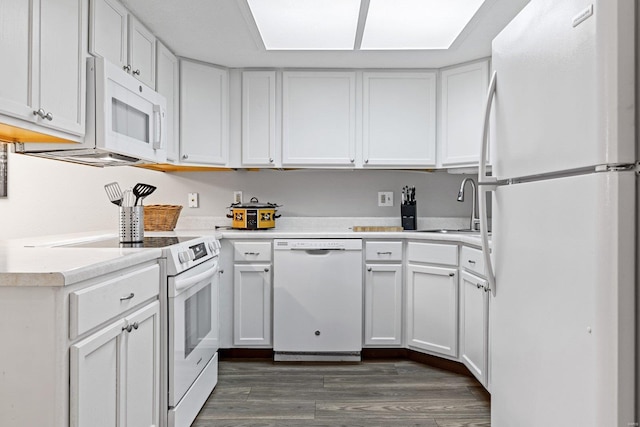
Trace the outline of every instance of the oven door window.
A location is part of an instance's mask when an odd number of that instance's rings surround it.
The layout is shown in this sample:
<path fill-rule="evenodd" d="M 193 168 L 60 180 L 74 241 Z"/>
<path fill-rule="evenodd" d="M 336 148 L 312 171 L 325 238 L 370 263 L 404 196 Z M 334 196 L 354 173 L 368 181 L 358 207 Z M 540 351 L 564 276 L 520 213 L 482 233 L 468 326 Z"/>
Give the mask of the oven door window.
<path fill-rule="evenodd" d="M 189 356 L 193 350 L 198 347 L 211 331 L 212 325 L 212 309 L 211 286 L 207 286 L 202 289 L 184 301 L 185 347 L 185 359 Z"/>

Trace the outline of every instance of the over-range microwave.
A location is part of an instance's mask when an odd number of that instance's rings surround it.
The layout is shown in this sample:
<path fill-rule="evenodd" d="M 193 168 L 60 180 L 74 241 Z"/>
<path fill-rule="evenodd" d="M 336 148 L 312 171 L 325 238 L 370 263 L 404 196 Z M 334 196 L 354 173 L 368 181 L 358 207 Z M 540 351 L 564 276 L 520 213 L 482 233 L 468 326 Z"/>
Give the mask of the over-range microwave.
<path fill-rule="evenodd" d="M 78 163 L 100 166 L 124 165 L 166 162 L 166 99 L 115 65 L 102 58 L 92 57 L 87 59 L 87 97 L 86 132 L 84 142 L 80 144 L 68 143 L 61 144 L 21 143 L 16 144 L 16 152 Z"/>

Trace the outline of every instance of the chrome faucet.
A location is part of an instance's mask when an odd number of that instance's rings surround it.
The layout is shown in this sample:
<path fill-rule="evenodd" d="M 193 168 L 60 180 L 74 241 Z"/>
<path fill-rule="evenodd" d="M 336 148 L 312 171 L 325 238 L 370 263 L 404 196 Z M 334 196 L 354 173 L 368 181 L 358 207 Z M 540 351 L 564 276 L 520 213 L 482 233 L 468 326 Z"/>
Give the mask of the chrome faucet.
<path fill-rule="evenodd" d="M 479 230 L 480 221 L 478 216 L 477 195 L 477 190 L 475 181 L 471 178 L 467 176 L 462 182 L 458 192 L 457 199 L 458 202 L 464 202 L 464 191 L 466 183 L 469 182 L 471 183 L 472 191 L 472 209 L 470 223 L 470 230 Z"/>

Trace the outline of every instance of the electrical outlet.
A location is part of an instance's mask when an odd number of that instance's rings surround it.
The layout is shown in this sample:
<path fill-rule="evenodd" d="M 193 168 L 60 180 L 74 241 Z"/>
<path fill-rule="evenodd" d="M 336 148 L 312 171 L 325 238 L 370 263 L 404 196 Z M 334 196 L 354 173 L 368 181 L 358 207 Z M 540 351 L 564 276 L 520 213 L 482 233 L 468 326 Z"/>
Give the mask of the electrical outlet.
<path fill-rule="evenodd" d="M 242 203 L 243 197 L 242 191 L 234 191 L 233 194 L 233 203 Z"/>
<path fill-rule="evenodd" d="M 198 208 L 199 204 L 198 195 L 198 193 L 188 193 L 188 204 L 189 208 Z"/>
<path fill-rule="evenodd" d="M 393 192 L 378 192 L 378 206 L 383 207 L 392 207 L 393 205 Z"/>

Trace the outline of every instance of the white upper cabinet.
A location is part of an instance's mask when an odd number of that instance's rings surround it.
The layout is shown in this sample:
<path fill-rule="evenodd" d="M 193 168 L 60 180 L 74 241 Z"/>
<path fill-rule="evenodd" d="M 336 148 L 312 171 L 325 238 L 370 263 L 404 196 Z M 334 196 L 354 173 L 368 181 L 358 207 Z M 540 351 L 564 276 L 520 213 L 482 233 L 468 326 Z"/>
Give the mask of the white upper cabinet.
<path fill-rule="evenodd" d="M 282 166 L 351 166 L 355 165 L 356 119 L 356 72 L 299 71 L 301 72 L 283 72 L 283 139 Z"/>
<path fill-rule="evenodd" d="M 90 27 L 89 50 L 91 54 L 101 56 L 113 63 L 123 68 L 127 68 L 128 62 L 128 11 L 118 0 L 91 0 L 90 7 Z"/>
<path fill-rule="evenodd" d="M 484 106 L 488 84 L 488 60 L 465 65 L 449 68 L 441 71 L 441 91 L 440 120 L 439 124 L 440 132 L 440 162 L 443 167 L 478 165 L 480 146 L 482 136 L 483 116 Z"/>
<path fill-rule="evenodd" d="M 0 114 L 4 115 L 0 122 L 49 135 L 80 141 L 85 131 L 85 107 L 86 3 L 82 0 L 34 0 L 28 1 L 0 0 L 0 56 L 7 65 L 0 70 Z"/>
<path fill-rule="evenodd" d="M 167 159 L 176 163 L 179 159 L 179 62 L 177 57 L 161 42 L 157 42 L 156 87 L 156 91 L 165 97 L 167 102 L 167 114 L 168 118 L 167 123 Z"/>
<path fill-rule="evenodd" d="M 277 131 L 276 126 L 276 71 L 244 71 L 242 75 L 242 165 L 247 166 L 274 166 L 276 162 Z"/>
<path fill-rule="evenodd" d="M 136 78 L 150 87 L 155 89 L 156 39 L 154 35 L 136 19 L 131 15 L 129 15 L 128 51 L 129 57 L 130 73 L 136 77 Z"/>
<path fill-rule="evenodd" d="M 100 56 L 115 64 L 120 66 L 126 71 L 151 88 L 155 88 L 155 68 L 156 40 L 154 35 L 147 29 L 117 0 L 91 0 L 89 52 L 94 55 Z"/>
<path fill-rule="evenodd" d="M 396 166 L 431 167 L 436 165 L 436 72 L 364 72 L 363 78 L 363 166 Z"/>
<path fill-rule="evenodd" d="M 199 62 L 181 59 L 180 64 L 180 129 L 181 163 L 223 166 L 227 164 L 228 156 L 228 71 L 223 69 Z"/>

